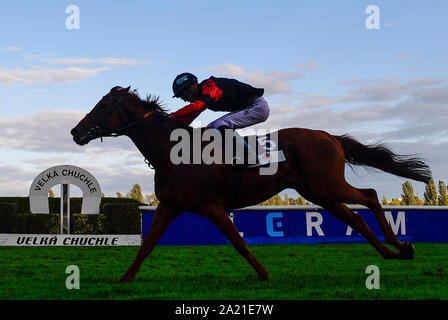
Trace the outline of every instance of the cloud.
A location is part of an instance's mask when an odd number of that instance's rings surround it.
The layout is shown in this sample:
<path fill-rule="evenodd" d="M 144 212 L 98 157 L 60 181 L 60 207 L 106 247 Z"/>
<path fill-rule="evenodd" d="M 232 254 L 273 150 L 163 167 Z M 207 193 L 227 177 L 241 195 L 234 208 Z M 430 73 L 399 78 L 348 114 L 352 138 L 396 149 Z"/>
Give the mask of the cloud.
<path fill-rule="evenodd" d="M 47 84 L 62 83 L 83 80 L 95 76 L 100 72 L 108 70 L 106 67 L 89 69 L 85 68 L 71 67 L 60 69 L 48 68 L 40 67 L 26 70 L 22 69 L 6 69 L 0 67 L 0 85 L 29 84 Z"/>
<path fill-rule="evenodd" d="M 28 196 L 30 186 L 35 177 L 43 171 L 53 166 L 66 164 L 80 167 L 88 171 L 97 179 L 100 184 L 102 192 L 109 196 L 115 197 L 117 192 L 125 194 L 132 188 L 133 184 L 138 183 L 142 188 L 144 195 L 152 193 L 154 190 L 153 181 L 154 171 L 143 165 L 139 166 L 124 166 L 117 162 L 114 164 L 101 161 L 91 161 L 91 159 L 73 159 L 69 157 L 43 158 L 33 158 L 31 154 L 25 163 L 8 163 L 5 161 L 0 161 L 0 194 L 3 196 Z M 74 186 L 71 190 L 71 196 L 81 196 L 82 192 Z M 32 167 L 28 167 L 28 163 L 33 163 Z M 59 191 L 53 188 L 54 191 Z"/>
<path fill-rule="evenodd" d="M 375 139 L 380 136 L 392 141 L 411 141 L 425 143 L 440 143 L 448 141 L 448 88 L 440 85 L 445 83 L 448 79 L 414 79 L 406 81 L 390 78 L 356 81 L 357 85 L 351 81 L 344 81 L 345 85 L 356 86 L 337 96 L 330 96 L 322 94 L 304 94 L 302 101 L 298 103 L 296 108 L 289 109 L 284 104 L 279 110 L 287 109 L 287 116 L 273 108 L 268 121 L 262 125 L 278 128 L 287 127 L 304 127 L 323 130 L 338 134 L 345 133 L 355 133 L 366 139 Z"/>
<path fill-rule="evenodd" d="M 86 146 L 80 146 L 74 143 L 70 131 L 84 116 L 84 112 L 73 110 L 46 110 L 31 115 L 11 118 L 0 118 L 0 194 L 15 196 L 19 195 L 26 196 L 32 180 L 42 171 L 55 165 L 68 164 L 79 166 L 89 171 L 100 181 L 103 192 L 110 196 L 115 196 L 115 192 L 119 191 L 125 193 L 130 190 L 133 184 L 139 183 L 146 194 L 153 191 L 153 182 L 151 178 L 154 173 L 144 162 L 144 158 L 128 137 L 104 138 L 104 144 L 98 139 L 91 142 Z"/>
<path fill-rule="evenodd" d="M 306 63 L 297 65 L 297 69 L 302 70 L 312 70 L 317 69 L 322 67 L 323 65 L 319 63 L 314 61 L 311 61 Z"/>
<path fill-rule="evenodd" d="M 65 152 L 84 153 L 93 157 L 98 157 L 107 154 L 107 156 L 118 155 L 126 156 L 130 153 L 137 154 L 136 149 L 132 147 L 131 141 L 126 137 L 116 139 L 112 138 L 104 138 L 104 144 L 98 139 L 93 141 L 84 147 L 77 146 L 72 139 L 70 131 L 85 115 L 85 113 L 77 110 L 45 110 L 30 115 L 11 118 L 0 118 L 0 148 L 25 151 L 40 152 L 45 153 L 54 152 L 59 154 Z M 114 143 L 106 146 L 106 142 L 114 140 Z"/>
<path fill-rule="evenodd" d="M 110 138 L 104 138 L 103 143 L 98 139 L 92 141 L 86 146 L 82 147 L 74 143 L 70 131 L 85 115 L 85 113 L 77 110 L 45 110 L 30 115 L 11 118 L 0 118 L 0 148 L 7 150 L 19 150 L 22 152 L 30 152 L 47 155 L 51 153 L 51 158 L 66 157 L 70 160 L 81 156 L 92 162 L 96 162 L 99 158 L 103 161 L 115 161 L 120 158 L 120 162 L 125 161 L 133 161 L 137 159 L 143 164 L 143 158 L 128 137 Z M 33 158 L 46 159 L 46 157 L 41 157 L 33 156 Z"/>
<path fill-rule="evenodd" d="M 400 81 L 400 78 L 394 77 L 385 77 L 381 78 L 369 79 L 360 78 L 356 78 L 340 80 L 335 83 L 339 85 L 351 87 L 359 87 L 375 85 L 379 85 L 394 84 Z"/>
<path fill-rule="evenodd" d="M 85 115 L 79 111 L 69 110 L 47 110 L 26 116 L 13 118 L 0 118 L 0 147 L 5 148 L 21 150 L 45 152 L 64 151 L 74 151 L 75 147 L 69 131 L 76 125 L 76 119 L 80 119 Z"/>
<path fill-rule="evenodd" d="M 30 186 L 34 178 L 33 176 L 35 173 L 31 170 L 23 168 L 14 163 L 9 163 L 4 161 L 0 161 L 0 194 L 3 196 L 27 196 L 29 191 Z"/>
<path fill-rule="evenodd" d="M 222 76 L 237 78 L 242 81 L 250 84 L 256 87 L 261 87 L 265 89 L 266 95 L 281 94 L 288 94 L 293 92 L 290 83 L 295 80 L 304 78 L 303 74 L 296 72 L 282 72 L 277 70 L 266 72 L 257 71 L 251 72 L 247 72 L 244 67 L 232 64 L 220 64 L 222 65 L 213 66 L 208 69 Z"/>
<path fill-rule="evenodd" d="M 23 49 L 23 47 L 11 46 L 6 47 L 0 46 L 0 52 L 15 52 L 22 51 Z"/>
<path fill-rule="evenodd" d="M 296 112 L 298 110 L 294 107 L 289 105 L 276 105 L 278 106 L 273 106 L 269 109 L 271 109 L 271 112 L 273 112 L 277 114 L 284 113 Z"/>
<path fill-rule="evenodd" d="M 408 81 L 405 85 L 412 88 L 424 87 L 440 85 L 446 83 L 448 80 L 448 79 L 436 78 L 421 78 L 419 79 L 415 79 Z"/>
<path fill-rule="evenodd" d="M 215 66 L 209 67 L 210 70 L 219 74 L 231 77 L 236 77 L 245 76 L 246 72 L 244 68 L 244 67 L 238 65 L 230 64 L 223 64 Z"/>
<path fill-rule="evenodd" d="M 414 101 L 420 103 L 429 104 L 446 105 L 448 101 L 448 87 L 420 87 L 409 91 Z"/>
<path fill-rule="evenodd" d="M 36 66 L 30 69 L 10 68 L 6 68 L 0 67 L 0 85 L 29 84 L 45 84 L 64 83 L 83 80 L 95 76 L 101 72 L 108 70 L 112 67 L 127 66 L 137 66 L 154 64 L 154 62 L 125 58 L 106 57 L 102 58 L 72 57 L 66 57 L 56 58 L 57 53 L 47 53 L 49 54 L 27 55 L 21 54 L 23 60 L 35 60 L 41 63 L 48 64 L 54 66 L 71 66 L 64 68 L 59 68 L 43 66 Z M 21 51 L 23 48 L 13 46 L 11 47 L 0 47 L 0 51 Z M 97 65 L 97 68 L 85 68 L 84 65 Z"/>
<path fill-rule="evenodd" d="M 395 101 L 401 98 L 402 96 L 408 89 L 406 86 L 400 84 L 390 83 L 392 84 L 385 83 L 387 84 L 380 84 L 367 86 L 347 91 L 347 95 L 341 99 L 341 102 L 380 102 Z"/>
<path fill-rule="evenodd" d="M 312 107 L 310 108 L 319 107 L 325 107 L 330 106 L 337 102 L 339 98 L 320 94 L 305 94 L 303 100 L 299 105 L 299 107 Z"/>
<path fill-rule="evenodd" d="M 44 60 L 45 63 L 56 65 L 79 65 L 98 64 L 112 66 L 136 66 L 146 64 L 154 64 L 153 62 L 143 61 L 139 61 L 135 59 L 123 58 L 116 58 L 112 57 L 104 58 L 99 58 L 95 59 L 82 57 L 66 57 L 62 58 L 49 58 Z"/>

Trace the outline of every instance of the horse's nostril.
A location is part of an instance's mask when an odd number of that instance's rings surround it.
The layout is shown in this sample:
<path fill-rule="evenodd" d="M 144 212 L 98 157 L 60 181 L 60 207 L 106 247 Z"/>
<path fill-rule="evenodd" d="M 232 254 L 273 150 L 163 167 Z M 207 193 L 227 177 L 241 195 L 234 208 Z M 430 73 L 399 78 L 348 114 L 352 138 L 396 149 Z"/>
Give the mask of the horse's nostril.
<path fill-rule="evenodd" d="M 75 128 L 73 128 L 70 132 L 72 135 L 73 136 L 77 135 L 78 134 L 78 130 Z"/>

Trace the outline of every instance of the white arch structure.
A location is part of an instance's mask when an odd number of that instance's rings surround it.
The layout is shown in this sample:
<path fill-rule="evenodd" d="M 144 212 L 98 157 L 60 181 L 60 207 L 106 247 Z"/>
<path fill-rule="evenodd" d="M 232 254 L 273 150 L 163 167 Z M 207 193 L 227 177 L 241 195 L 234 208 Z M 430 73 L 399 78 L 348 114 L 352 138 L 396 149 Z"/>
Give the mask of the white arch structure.
<path fill-rule="evenodd" d="M 49 214 L 49 208 L 48 191 L 54 186 L 59 184 L 64 185 L 68 185 L 72 184 L 77 186 L 82 190 L 83 196 L 81 214 L 99 214 L 101 198 L 101 189 L 99 184 L 95 177 L 87 171 L 78 167 L 70 165 L 60 165 L 46 169 L 35 178 L 30 187 L 29 193 L 30 209 L 32 213 L 45 214 Z M 62 193 L 61 195 L 61 203 L 62 201 Z"/>

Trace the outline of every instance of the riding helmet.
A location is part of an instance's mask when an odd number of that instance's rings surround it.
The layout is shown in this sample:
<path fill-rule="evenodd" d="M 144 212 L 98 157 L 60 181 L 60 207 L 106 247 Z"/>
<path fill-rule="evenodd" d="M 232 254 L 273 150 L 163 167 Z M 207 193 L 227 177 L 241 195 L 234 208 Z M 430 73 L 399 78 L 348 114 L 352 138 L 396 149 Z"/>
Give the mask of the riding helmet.
<path fill-rule="evenodd" d="M 183 73 L 178 75 L 177 75 L 173 82 L 172 88 L 173 90 L 174 96 L 172 97 L 179 97 L 182 92 L 192 83 L 196 83 L 198 79 L 197 78 L 196 76 L 190 73 Z"/>

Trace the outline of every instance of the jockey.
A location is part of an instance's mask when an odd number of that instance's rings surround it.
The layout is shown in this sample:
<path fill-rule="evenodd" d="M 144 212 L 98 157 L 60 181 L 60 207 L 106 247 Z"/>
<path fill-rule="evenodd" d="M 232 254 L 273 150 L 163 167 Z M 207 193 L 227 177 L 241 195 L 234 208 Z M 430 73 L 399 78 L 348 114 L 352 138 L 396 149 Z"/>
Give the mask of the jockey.
<path fill-rule="evenodd" d="M 218 129 L 223 133 L 223 129 L 235 129 L 244 128 L 259 123 L 263 122 L 268 118 L 270 110 L 267 102 L 263 97 L 264 89 L 254 87 L 234 79 L 211 77 L 199 83 L 197 77 L 190 73 L 182 73 L 177 76 L 173 83 L 173 87 L 174 97 L 178 97 L 190 104 L 169 115 L 171 118 L 176 119 L 188 125 L 202 112 L 207 109 L 214 111 L 227 111 L 228 113 L 214 121 L 206 127 Z M 243 145 L 246 150 L 252 154 L 252 159 L 257 159 L 257 163 L 260 161 L 254 151 L 247 144 L 239 134 L 235 134 L 237 143 Z"/>

